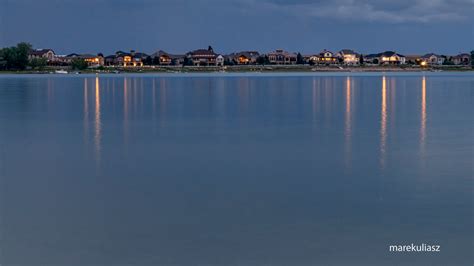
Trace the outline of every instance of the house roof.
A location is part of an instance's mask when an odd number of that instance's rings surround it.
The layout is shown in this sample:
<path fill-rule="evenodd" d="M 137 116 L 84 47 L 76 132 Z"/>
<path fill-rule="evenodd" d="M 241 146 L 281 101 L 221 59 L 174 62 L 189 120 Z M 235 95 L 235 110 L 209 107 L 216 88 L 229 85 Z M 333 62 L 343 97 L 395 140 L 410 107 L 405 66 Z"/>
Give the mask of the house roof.
<path fill-rule="evenodd" d="M 470 57 L 470 55 L 466 53 L 463 53 L 459 54 L 453 57 L 453 58 L 457 58 Z"/>
<path fill-rule="evenodd" d="M 255 58 L 260 56 L 259 52 L 255 51 L 242 51 L 240 52 L 232 53 L 227 56 L 230 57 L 237 57 L 244 56 L 248 58 Z"/>
<path fill-rule="evenodd" d="M 427 54 L 426 54 L 422 56 L 421 57 L 421 58 L 426 59 L 431 57 L 432 56 L 440 57 L 441 56 L 433 53 L 429 53 Z"/>
<path fill-rule="evenodd" d="M 194 56 L 215 56 L 217 55 L 213 51 L 206 49 L 197 49 L 199 50 L 195 50 L 188 53 L 189 55 Z"/>
<path fill-rule="evenodd" d="M 269 55 L 282 55 L 291 57 L 295 57 L 298 56 L 294 53 L 291 53 L 280 49 L 269 53 L 267 54 Z"/>
<path fill-rule="evenodd" d="M 358 55 L 359 54 L 355 52 L 352 50 L 348 49 L 344 49 L 339 52 L 345 55 L 350 55 L 350 54 L 354 55 Z"/>
<path fill-rule="evenodd" d="M 54 55 L 54 51 L 51 49 L 35 49 L 37 50 L 32 50 L 30 51 L 30 55 L 41 56 L 51 51 Z"/>
<path fill-rule="evenodd" d="M 393 51 L 386 51 L 384 52 L 379 54 L 379 57 L 389 57 L 393 56 L 406 57 Z"/>
<path fill-rule="evenodd" d="M 177 59 L 185 57 L 183 56 L 185 55 L 181 55 L 171 54 L 166 52 L 162 50 L 160 50 L 156 52 L 150 55 L 150 56 L 154 58 L 154 57 L 167 56 L 172 59 Z"/>

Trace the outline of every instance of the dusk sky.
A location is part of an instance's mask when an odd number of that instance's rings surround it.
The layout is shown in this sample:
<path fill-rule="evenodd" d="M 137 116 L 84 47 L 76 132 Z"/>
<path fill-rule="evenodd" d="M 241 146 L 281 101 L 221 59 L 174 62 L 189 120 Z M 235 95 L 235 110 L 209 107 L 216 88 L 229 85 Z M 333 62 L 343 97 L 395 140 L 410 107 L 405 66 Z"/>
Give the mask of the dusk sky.
<path fill-rule="evenodd" d="M 29 41 L 36 48 L 53 48 L 57 54 L 102 52 L 109 55 L 117 50 L 135 50 L 151 53 L 161 49 L 171 53 L 183 53 L 187 51 L 212 45 L 217 52 L 224 53 L 243 50 L 255 50 L 266 52 L 279 48 L 306 54 L 315 53 L 325 48 L 336 51 L 347 47 L 362 53 L 370 53 L 392 50 L 406 54 L 415 54 L 431 52 L 453 54 L 474 50 L 474 0 L 0 0 L 0 47 L 10 46 L 22 41 Z"/>

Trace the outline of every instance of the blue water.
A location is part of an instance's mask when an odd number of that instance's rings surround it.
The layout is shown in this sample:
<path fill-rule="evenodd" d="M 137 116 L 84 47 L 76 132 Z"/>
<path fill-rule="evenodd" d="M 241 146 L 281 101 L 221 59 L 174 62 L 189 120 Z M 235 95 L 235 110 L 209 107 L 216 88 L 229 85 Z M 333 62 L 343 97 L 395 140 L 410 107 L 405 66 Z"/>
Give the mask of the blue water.
<path fill-rule="evenodd" d="M 474 73 L 390 73 L 328 74 L 240 74 L 96 75 L 0 75 L 0 188 L 1 217 L 0 265 L 11 265 L 473 265 Z M 440 253 L 389 253 L 389 245 L 408 245 L 412 243 L 441 245 Z"/>

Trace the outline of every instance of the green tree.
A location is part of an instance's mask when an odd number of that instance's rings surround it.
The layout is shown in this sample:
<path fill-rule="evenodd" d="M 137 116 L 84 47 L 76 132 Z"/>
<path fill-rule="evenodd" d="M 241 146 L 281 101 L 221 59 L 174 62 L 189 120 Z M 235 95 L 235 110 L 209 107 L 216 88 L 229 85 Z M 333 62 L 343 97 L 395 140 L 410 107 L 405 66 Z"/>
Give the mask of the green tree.
<path fill-rule="evenodd" d="M 1 56 L 5 62 L 5 69 L 12 70 L 23 70 L 27 67 L 29 63 L 28 56 L 32 48 L 30 44 L 24 42 L 17 44 L 17 46 L 5 48 L 1 50 Z"/>
<path fill-rule="evenodd" d="M 267 55 L 262 55 L 258 57 L 257 60 L 257 64 L 264 65 L 265 65 L 270 63 L 269 59 Z"/>
<path fill-rule="evenodd" d="M 297 56 L 296 64 L 304 64 L 304 59 L 302 55 L 300 54 L 302 53 L 298 53 Z"/>
<path fill-rule="evenodd" d="M 78 58 L 74 58 L 73 60 L 72 58 L 71 64 L 72 68 L 78 70 L 83 70 L 88 68 L 88 64 L 87 63 L 84 59 Z"/>
<path fill-rule="evenodd" d="M 363 54 L 360 54 L 359 57 L 359 63 L 360 65 L 364 65 L 364 58 Z"/>
<path fill-rule="evenodd" d="M 23 70 L 28 66 L 29 62 L 28 56 L 29 54 L 32 49 L 32 45 L 28 43 L 23 42 L 18 44 L 17 43 L 16 51 L 17 55 L 16 56 L 16 67 L 21 70 Z"/>
<path fill-rule="evenodd" d="M 148 56 L 147 56 L 144 61 L 144 63 L 143 61 L 144 65 L 151 65 L 153 64 L 153 60 L 152 57 Z"/>
<path fill-rule="evenodd" d="M 47 60 L 48 59 L 40 57 L 42 58 L 34 58 L 31 60 L 30 60 L 29 64 L 32 68 L 33 69 L 43 70 L 44 68 L 47 64 Z"/>
<path fill-rule="evenodd" d="M 185 56 L 183 60 L 183 66 L 188 66 L 193 65 L 192 59 L 190 57 L 186 56 Z"/>

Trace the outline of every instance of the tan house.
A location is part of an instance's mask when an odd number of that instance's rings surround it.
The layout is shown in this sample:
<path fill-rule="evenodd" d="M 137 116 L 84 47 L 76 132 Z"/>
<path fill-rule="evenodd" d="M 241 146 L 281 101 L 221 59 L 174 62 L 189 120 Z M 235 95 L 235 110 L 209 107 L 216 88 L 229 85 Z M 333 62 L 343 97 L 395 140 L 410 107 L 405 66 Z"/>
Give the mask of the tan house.
<path fill-rule="evenodd" d="M 386 51 L 386 52 L 375 54 L 371 54 L 364 56 L 364 62 L 371 64 L 382 65 L 398 65 L 405 64 L 406 62 L 406 58 L 405 56 L 392 51 Z"/>
<path fill-rule="evenodd" d="M 83 54 L 78 56 L 81 58 L 86 62 L 87 62 L 89 67 L 95 67 L 104 66 L 105 62 L 104 60 L 104 56 L 101 54 L 96 55 L 88 54 Z"/>
<path fill-rule="evenodd" d="M 440 55 L 439 55 L 432 53 L 431 53 L 423 55 L 420 59 L 420 65 L 442 65 L 445 61 L 446 58 Z"/>
<path fill-rule="evenodd" d="M 51 49 L 38 49 L 34 50 L 31 50 L 28 56 L 29 61 L 30 60 L 39 58 L 43 58 L 47 59 L 48 63 L 52 62 L 56 60 L 56 56 L 55 52 Z"/>
<path fill-rule="evenodd" d="M 469 65 L 471 60 L 470 55 L 466 53 L 463 53 L 452 57 L 452 60 L 455 65 Z"/>
<path fill-rule="evenodd" d="M 145 54 L 141 53 L 137 53 L 133 50 L 131 50 L 130 53 L 126 53 L 121 51 L 118 51 L 115 56 L 114 64 L 118 66 L 127 67 L 142 67 Z"/>
<path fill-rule="evenodd" d="M 258 58 L 261 55 L 256 51 L 244 51 L 240 52 L 234 53 L 227 55 L 227 57 L 228 59 L 236 64 L 241 65 L 255 64 L 256 63 Z"/>
<path fill-rule="evenodd" d="M 387 51 L 382 53 L 381 53 L 379 57 L 380 58 L 379 63 L 382 64 L 393 64 L 398 65 L 407 63 L 406 62 L 406 57 L 402 55 L 392 51 Z"/>
<path fill-rule="evenodd" d="M 194 66 L 207 66 L 216 65 L 216 60 L 218 56 L 213 50 L 211 46 L 207 49 L 200 49 L 192 51 L 187 53 L 186 56 L 191 61 Z"/>
<path fill-rule="evenodd" d="M 151 55 L 151 56 L 154 60 L 155 64 L 157 63 L 160 65 L 171 65 L 172 63 L 172 59 L 171 55 L 162 50 L 159 50 Z"/>
<path fill-rule="evenodd" d="M 359 65 L 360 61 L 359 57 L 360 55 L 352 50 L 348 49 L 343 49 L 336 54 L 336 57 L 340 59 L 345 65 Z"/>
<path fill-rule="evenodd" d="M 325 49 L 319 53 L 317 62 L 320 64 L 334 64 L 338 63 L 338 59 L 336 55 L 332 52 L 328 50 Z"/>
<path fill-rule="evenodd" d="M 297 54 L 288 52 L 281 49 L 278 49 L 277 51 L 271 52 L 267 54 L 269 61 L 272 64 L 277 64 L 281 65 L 288 64 L 296 64 L 297 60 Z"/>

